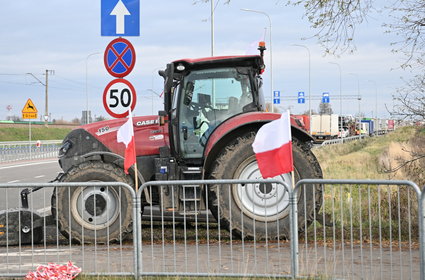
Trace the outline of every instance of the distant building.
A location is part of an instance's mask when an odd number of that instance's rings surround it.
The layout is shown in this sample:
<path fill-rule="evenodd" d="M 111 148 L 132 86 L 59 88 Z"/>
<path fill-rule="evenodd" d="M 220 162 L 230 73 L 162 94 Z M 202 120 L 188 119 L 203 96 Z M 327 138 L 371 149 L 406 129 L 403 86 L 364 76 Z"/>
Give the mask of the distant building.
<path fill-rule="evenodd" d="M 91 114 L 91 111 L 87 111 L 83 110 L 82 113 L 81 124 L 84 125 L 90 123 L 92 123 L 93 122 Z"/>

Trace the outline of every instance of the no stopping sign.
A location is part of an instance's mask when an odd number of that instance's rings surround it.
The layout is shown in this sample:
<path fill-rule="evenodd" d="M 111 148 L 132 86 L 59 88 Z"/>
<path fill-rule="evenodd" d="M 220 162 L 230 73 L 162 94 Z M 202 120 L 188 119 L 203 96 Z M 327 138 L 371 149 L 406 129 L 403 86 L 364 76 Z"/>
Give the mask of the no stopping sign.
<path fill-rule="evenodd" d="M 103 95 L 103 104 L 105 109 L 110 116 L 117 118 L 123 118 L 127 116 L 129 109 L 134 110 L 136 103 L 136 92 L 132 84 L 128 81 L 124 79 L 115 79 L 108 84 L 105 89 Z"/>
<path fill-rule="evenodd" d="M 104 55 L 104 62 L 106 70 L 113 76 L 118 78 L 122 78 L 128 75 L 132 70 L 135 64 L 136 56 L 135 50 L 132 44 L 127 40 L 123 38 L 117 38 L 110 42 L 105 50 Z"/>

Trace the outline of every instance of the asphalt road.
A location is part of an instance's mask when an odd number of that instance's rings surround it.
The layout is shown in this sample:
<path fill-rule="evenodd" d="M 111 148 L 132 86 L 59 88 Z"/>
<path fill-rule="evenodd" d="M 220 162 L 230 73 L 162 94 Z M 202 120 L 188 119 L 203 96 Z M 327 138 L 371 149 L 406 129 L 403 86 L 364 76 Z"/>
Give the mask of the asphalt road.
<path fill-rule="evenodd" d="M 23 162 L 12 164 L 0 165 L 0 183 L 16 184 L 23 183 L 46 183 L 54 179 L 61 170 L 57 161 L 58 160 L 42 160 L 44 161 L 28 162 Z M 30 208 L 42 212 L 48 207 L 50 210 L 50 200 L 53 188 L 46 188 L 36 192 L 29 196 L 29 200 Z M 21 189 L 12 188 L 14 189 L 0 189 L 0 210 L 20 207 L 20 193 Z"/>

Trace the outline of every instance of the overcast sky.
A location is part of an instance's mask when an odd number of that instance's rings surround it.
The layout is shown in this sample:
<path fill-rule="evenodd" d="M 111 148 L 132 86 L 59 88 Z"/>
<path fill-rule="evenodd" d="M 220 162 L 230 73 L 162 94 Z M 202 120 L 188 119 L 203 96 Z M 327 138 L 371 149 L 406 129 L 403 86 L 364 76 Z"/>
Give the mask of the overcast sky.
<path fill-rule="evenodd" d="M 268 47 L 266 61 L 268 67 L 264 77 L 267 96 L 270 101 L 269 24 L 267 17 L 261 14 L 240 11 L 244 8 L 266 12 L 272 20 L 272 47 L 274 90 L 280 90 L 283 97 L 280 108 L 290 108 L 292 113 L 300 113 L 308 110 L 308 98 L 304 105 L 284 98 L 295 97 L 299 91 L 309 92 L 307 49 L 291 46 L 298 43 L 307 46 L 311 53 L 311 108 L 317 111 L 319 102 L 317 97 L 329 91 L 332 107 L 336 113 L 340 113 L 340 75 L 338 66 L 329 62 L 339 63 L 342 72 L 341 95 L 361 95 L 360 111 L 369 116 L 375 115 L 375 106 L 380 117 L 389 117 L 384 105 L 392 106 L 392 96 L 403 83 L 400 77 L 411 77 L 412 73 L 398 70 L 402 57 L 392 53 L 390 43 L 398 39 L 385 33 L 381 23 L 389 16 L 384 13 L 373 12 L 367 21 L 357 29 L 355 39 L 357 50 L 354 54 L 346 54 L 341 57 L 325 56 L 315 38 L 304 40 L 314 34 L 303 14 L 302 8 L 284 6 L 281 1 L 232 0 L 227 6 L 224 0 L 215 0 L 215 55 L 243 55 L 249 52 L 251 44 L 265 36 Z M 45 113 L 45 87 L 27 72 L 31 73 L 44 83 L 46 69 L 54 71 L 54 75 L 49 76 L 49 111 L 52 119 L 70 120 L 81 117 L 81 111 L 85 110 L 87 98 L 92 115 L 109 117 L 102 104 L 102 94 L 105 87 L 113 78 L 106 70 L 103 63 L 103 53 L 107 45 L 115 37 L 102 37 L 100 33 L 100 1 L 74 0 L 55 0 L 27 1 L 6 1 L 2 6 L 0 37 L 0 94 L 1 98 L 0 119 L 4 119 L 9 115 L 20 115 L 27 99 L 31 98 L 41 115 Z M 158 69 L 163 69 L 168 62 L 178 59 L 211 56 L 211 44 L 210 3 L 194 4 L 194 0 L 140 0 L 140 37 L 127 37 L 136 48 L 137 58 L 134 70 L 127 78 L 136 88 L 138 98 L 135 115 L 149 115 L 162 109 L 162 100 L 151 91 L 162 93 L 162 79 L 157 74 Z M 342 109 L 344 114 L 357 114 L 360 110 L 357 98 L 343 98 Z M 11 112 L 7 110 L 9 104 L 12 108 Z"/>

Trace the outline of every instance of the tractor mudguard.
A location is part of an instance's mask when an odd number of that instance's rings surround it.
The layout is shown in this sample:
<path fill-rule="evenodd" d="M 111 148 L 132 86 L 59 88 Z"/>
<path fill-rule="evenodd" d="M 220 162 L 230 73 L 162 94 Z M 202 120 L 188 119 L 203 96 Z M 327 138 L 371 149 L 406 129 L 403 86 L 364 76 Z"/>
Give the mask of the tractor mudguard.
<path fill-rule="evenodd" d="M 228 142 L 234 139 L 236 135 L 241 135 L 250 131 L 257 131 L 260 127 L 266 123 L 280 118 L 281 114 L 260 112 L 253 112 L 239 115 L 224 122 L 215 129 L 209 137 L 206 143 L 204 153 L 204 170 L 208 170 L 214 160 L 220 151 L 226 146 Z M 297 139 L 303 143 L 310 144 L 314 139 L 308 133 L 301 129 L 294 118 L 291 118 L 291 127 L 292 137 Z"/>

